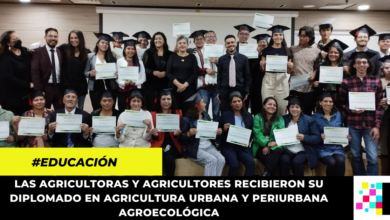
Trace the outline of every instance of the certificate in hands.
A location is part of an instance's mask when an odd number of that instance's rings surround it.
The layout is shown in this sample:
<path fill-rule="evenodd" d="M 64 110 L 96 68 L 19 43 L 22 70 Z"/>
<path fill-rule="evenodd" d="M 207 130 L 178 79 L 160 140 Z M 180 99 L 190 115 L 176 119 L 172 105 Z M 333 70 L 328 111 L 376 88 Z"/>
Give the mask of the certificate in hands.
<path fill-rule="evenodd" d="M 101 64 L 95 64 L 96 75 L 95 78 L 96 80 L 111 79 L 115 79 L 117 76 L 114 74 L 117 72 L 116 67 L 116 63 L 105 63 Z"/>
<path fill-rule="evenodd" d="M 56 121 L 57 123 L 55 132 L 58 133 L 79 133 L 81 132 L 82 116 L 81 114 L 57 114 Z"/>
<path fill-rule="evenodd" d="M 348 128 L 336 127 L 324 127 L 324 134 L 325 138 L 324 140 L 324 144 L 348 144 L 348 142 L 349 142 L 347 137 L 349 133 L 349 129 Z"/>
<path fill-rule="evenodd" d="M 10 134 L 10 122 L 8 121 L 1 121 L 0 124 L 0 141 L 4 141 Z"/>
<path fill-rule="evenodd" d="M 224 48 L 224 46 L 223 45 L 215 44 L 205 44 L 204 47 L 204 55 L 207 59 L 208 58 L 212 57 L 217 58 L 221 57 L 224 53 L 223 54 Z"/>
<path fill-rule="evenodd" d="M 375 92 L 349 92 L 349 108 L 350 110 L 354 110 L 365 109 L 365 111 L 374 111 L 376 110 L 375 101 Z"/>
<path fill-rule="evenodd" d="M 387 99 L 387 104 L 390 105 L 390 97 L 387 96 L 390 96 L 390 86 L 386 86 L 386 93 L 387 95 L 386 96 L 388 100 Z"/>
<path fill-rule="evenodd" d="M 275 56 L 267 55 L 266 60 L 266 71 L 269 72 L 282 72 L 286 73 L 287 71 L 288 56 Z"/>
<path fill-rule="evenodd" d="M 135 128 L 139 128 L 143 129 L 147 127 L 147 125 L 143 123 L 143 119 L 144 121 L 146 119 L 146 115 L 145 112 L 140 111 L 126 110 L 125 113 L 124 122 L 128 127 Z"/>
<path fill-rule="evenodd" d="M 176 130 L 180 129 L 180 116 L 177 114 L 156 114 L 156 127 L 159 132 L 175 132 Z"/>
<path fill-rule="evenodd" d="M 299 134 L 297 125 L 293 125 L 293 126 L 287 128 L 281 129 L 277 129 L 273 131 L 277 145 L 291 145 L 300 143 L 299 139 L 298 141 L 297 138 L 297 134 Z"/>
<path fill-rule="evenodd" d="M 118 81 L 131 81 L 137 83 L 138 77 L 139 67 L 135 66 L 120 66 L 118 72 Z"/>
<path fill-rule="evenodd" d="M 206 121 L 202 120 L 198 120 L 197 125 L 197 133 L 195 137 L 195 138 L 212 139 L 216 139 L 218 127 L 219 122 Z"/>
<path fill-rule="evenodd" d="M 256 44 L 239 44 L 239 53 L 244 55 L 249 59 L 254 59 L 258 58 L 258 53 L 257 49 L 258 45 Z"/>
<path fill-rule="evenodd" d="M 115 128 L 117 123 L 116 122 L 116 117 L 114 116 L 93 116 L 92 121 L 93 133 L 102 134 L 114 134 L 116 133 L 116 129 Z"/>
<path fill-rule="evenodd" d="M 310 76 L 310 74 L 303 74 L 305 75 L 300 75 L 291 77 L 290 84 L 290 90 L 292 90 L 306 85 L 310 82 L 308 80 Z"/>
<path fill-rule="evenodd" d="M 250 138 L 252 131 L 252 130 L 240 127 L 234 126 L 235 125 L 230 125 L 228 133 L 227 140 L 225 140 L 229 143 L 231 143 L 239 145 L 246 147 L 249 145 Z"/>
<path fill-rule="evenodd" d="M 21 119 L 18 126 L 18 135 L 25 136 L 40 136 L 44 135 L 45 129 L 45 118 L 27 117 L 21 117 Z"/>
<path fill-rule="evenodd" d="M 190 23 L 174 23 L 173 26 L 173 37 L 175 37 L 175 38 L 179 36 L 180 35 L 187 37 L 189 37 L 191 33 L 190 30 Z"/>
<path fill-rule="evenodd" d="M 255 13 L 254 19 L 253 26 L 257 28 L 267 29 L 271 27 L 274 21 L 274 16 L 267 15 L 265 14 Z"/>
<path fill-rule="evenodd" d="M 319 82 L 322 83 L 341 84 L 343 79 L 343 67 L 336 67 L 324 66 L 320 66 L 320 71 Z"/>

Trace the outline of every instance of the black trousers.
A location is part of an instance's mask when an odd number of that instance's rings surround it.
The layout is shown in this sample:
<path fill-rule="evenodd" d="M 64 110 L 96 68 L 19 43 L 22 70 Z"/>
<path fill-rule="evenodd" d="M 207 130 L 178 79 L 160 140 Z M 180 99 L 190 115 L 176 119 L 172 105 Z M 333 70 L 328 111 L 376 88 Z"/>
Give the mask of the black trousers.
<path fill-rule="evenodd" d="M 294 176 L 304 176 L 304 164 L 308 161 L 307 156 L 305 151 L 297 152 L 299 153 L 295 154 L 286 149 L 281 156 L 280 159 L 280 170 L 279 175 L 282 176 L 289 176 L 290 174 L 290 170 L 291 166 Z"/>
<path fill-rule="evenodd" d="M 51 109 L 52 104 L 55 110 L 57 110 L 61 108 L 64 108 L 64 104 L 62 103 L 63 99 L 63 95 L 62 88 L 60 84 L 56 84 L 56 85 L 49 83 L 45 88 L 44 90 L 45 94 L 45 107 L 49 109 Z"/>
<path fill-rule="evenodd" d="M 262 86 L 263 76 L 259 76 L 254 80 L 256 81 L 252 82 L 250 90 L 250 94 L 247 101 L 249 100 L 248 105 L 246 101 L 246 106 L 248 110 L 249 106 L 249 102 L 250 104 L 251 110 L 251 114 L 255 116 L 256 115 L 260 113 L 261 113 L 263 105 L 262 104 L 262 96 L 261 92 Z"/>
<path fill-rule="evenodd" d="M 303 111 L 303 113 L 309 116 L 311 116 L 313 111 L 314 111 L 316 103 L 316 93 L 314 92 L 306 93 L 298 92 L 294 90 L 290 90 L 290 95 L 295 95 L 299 97 L 302 102 L 302 106 L 301 107 Z"/>
<path fill-rule="evenodd" d="M 132 90 L 125 92 L 118 92 L 118 109 L 120 113 L 124 112 L 127 108 L 127 104 L 129 103 L 126 102 L 129 97 L 129 95 L 131 91 Z M 143 104 L 144 106 L 144 103 Z"/>
<path fill-rule="evenodd" d="M 175 146 L 171 146 L 169 150 L 165 152 L 163 149 L 163 170 L 165 170 L 166 177 L 167 176 L 173 176 L 175 175 L 175 171 L 176 165 L 175 160 L 178 158 L 179 154 L 179 153 L 176 147 Z"/>
<path fill-rule="evenodd" d="M 182 110 L 183 115 L 185 114 L 188 108 L 185 104 L 183 104 L 187 99 L 196 93 L 196 88 L 192 86 L 191 87 L 187 87 L 183 92 L 179 93 L 177 92 L 177 88 L 173 88 L 172 91 L 172 93 L 176 102 L 178 106 L 178 108 Z"/>
<path fill-rule="evenodd" d="M 264 148 L 259 148 L 256 154 L 256 158 L 262 162 L 262 163 L 265 167 L 264 171 L 266 171 L 272 175 L 274 175 L 275 168 L 278 164 L 281 156 L 283 152 L 283 150 L 279 148 L 277 148 L 274 150 L 270 150 L 270 152 L 268 155 L 264 155 L 262 151 L 263 149 Z"/>
<path fill-rule="evenodd" d="M 164 87 L 160 86 L 161 87 L 148 85 L 143 85 L 142 88 L 143 93 L 145 97 L 146 107 L 147 110 L 151 112 L 154 111 L 156 111 L 156 104 L 155 102 L 157 98 L 159 93 L 163 90 Z"/>
<path fill-rule="evenodd" d="M 345 157 L 342 155 L 338 154 L 334 154 L 331 156 L 327 156 L 320 158 L 320 161 L 326 165 L 327 165 L 326 174 L 328 176 L 344 176 L 345 174 Z"/>
<path fill-rule="evenodd" d="M 104 91 L 93 91 L 89 90 L 89 93 L 93 110 L 94 111 L 101 108 L 100 102 L 102 97 L 102 95 Z M 115 109 L 117 95 L 117 91 L 109 91 L 112 93 L 114 101 L 114 106 L 113 106 Z"/>
<path fill-rule="evenodd" d="M 12 113 L 16 116 L 22 116 L 24 112 L 25 112 L 32 109 L 32 106 L 29 105 L 29 98 L 24 98 L 26 99 L 21 99 L 19 105 L 16 106 L 12 105 L 5 104 L 1 103 L 2 108 L 9 111 L 14 112 Z"/>

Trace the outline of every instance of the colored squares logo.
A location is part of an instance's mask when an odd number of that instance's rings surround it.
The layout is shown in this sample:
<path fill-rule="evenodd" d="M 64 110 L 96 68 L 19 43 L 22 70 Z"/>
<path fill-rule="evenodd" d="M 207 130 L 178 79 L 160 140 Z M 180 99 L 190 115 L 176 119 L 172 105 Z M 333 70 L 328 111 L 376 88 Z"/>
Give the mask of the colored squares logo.
<path fill-rule="evenodd" d="M 362 182 L 361 187 L 361 189 L 359 189 L 359 194 L 362 198 L 362 202 L 357 202 L 356 205 L 356 209 L 359 210 L 364 210 L 364 212 L 371 212 L 376 214 L 377 215 L 381 215 L 383 214 L 382 209 L 382 188 L 383 184 L 381 183 L 376 183 Z"/>

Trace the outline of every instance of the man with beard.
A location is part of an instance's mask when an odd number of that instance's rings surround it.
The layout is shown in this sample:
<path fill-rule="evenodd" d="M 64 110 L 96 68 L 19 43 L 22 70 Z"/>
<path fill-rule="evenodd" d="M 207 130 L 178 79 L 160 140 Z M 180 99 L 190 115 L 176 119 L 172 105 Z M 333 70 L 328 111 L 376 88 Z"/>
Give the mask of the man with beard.
<path fill-rule="evenodd" d="M 379 55 L 380 53 L 380 58 L 384 58 L 382 57 L 390 55 L 389 46 L 390 48 L 390 33 L 382 33 L 375 36 L 379 36 L 378 42 L 378 46 L 380 47 Z"/>
<path fill-rule="evenodd" d="M 92 122 L 90 114 L 80 109 L 76 108 L 76 104 L 78 103 L 78 96 L 75 90 L 71 89 L 67 89 L 64 94 L 63 99 L 63 103 L 65 104 L 65 108 L 57 110 L 50 115 L 50 123 L 48 126 L 48 135 L 49 139 L 52 143 L 52 147 L 66 147 L 70 148 L 77 147 L 92 147 L 91 140 L 89 135 L 90 131 L 89 127 L 91 127 Z M 56 133 L 56 128 L 57 124 L 56 120 L 57 118 L 57 114 L 70 114 L 74 115 L 77 114 L 82 115 L 82 123 L 80 126 L 81 132 L 77 133 Z"/>
<path fill-rule="evenodd" d="M 236 50 L 237 44 L 235 37 L 233 35 L 229 35 L 225 37 L 225 48 L 227 49 L 227 53 L 219 58 L 218 64 L 217 87 L 217 99 L 219 100 L 220 104 L 221 113 L 230 110 L 229 97 L 230 92 L 235 91 L 239 91 L 245 97 L 243 101 L 246 101 L 248 97 L 251 83 L 250 66 L 249 68 L 248 58 L 244 55 L 241 54 Z"/>
<path fill-rule="evenodd" d="M 35 50 L 32 57 L 31 66 L 31 75 L 34 86 L 35 91 L 41 90 L 45 96 L 46 103 L 45 106 L 46 108 L 51 109 L 52 104 L 56 110 L 63 108 L 62 97 L 61 78 L 62 58 L 60 50 L 56 48 L 58 41 L 58 31 L 53 28 L 49 28 L 45 30 L 45 37 L 46 45 Z"/>
<path fill-rule="evenodd" d="M 366 24 L 349 32 L 353 36 L 356 43 L 356 48 L 352 50 L 345 53 L 344 52 L 343 60 L 344 66 L 350 66 L 350 62 L 351 62 L 349 59 L 351 55 L 355 52 L 369 52 L 377 54 L 371 58 L 370 59 L 370 60 L 372 64 L 372 69 L 373 70 L 366 74 L 371 75 L 378 76 L 379 70 L 382 64 L 379 60 L 380 56 L 378 52 L 370 49 L 367 46 L 368 42 L 370 39 L 370 37 L 375 35 L 377 33 L 371 28 Z M 349 67 L 345 69 L 349 72 Z"/>

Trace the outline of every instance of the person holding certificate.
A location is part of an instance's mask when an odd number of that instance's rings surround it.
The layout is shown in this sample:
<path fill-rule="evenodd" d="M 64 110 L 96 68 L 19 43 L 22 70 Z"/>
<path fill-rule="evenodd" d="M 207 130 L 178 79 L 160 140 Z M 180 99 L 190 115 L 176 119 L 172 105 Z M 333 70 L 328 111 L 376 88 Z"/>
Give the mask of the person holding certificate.
<path fill-rule="evenodd" d="M 163 168 L 165 171 L 166 176 L 174 176 L 176 167 L 176 160 L 182 152 L 182 146 L 179 141 L 181 130 L 179 129 L 174 132 L 159 132 L 156 127 L 152 131 L 153 133 L 151 141 L 151 147 L 163 148 Z M 159 96 L 155 112 L 151 112 L 153 120 L 153 124 L 157 124 L 157 114 L 175 114 L 179 115 L 181 122 L 182 118 L 182 111 L 175 106 L 177 106 L 172 94 L 172 89 L 164 89 L 159 95 Z"/>
<path fill-rule="evenodd" d="M 253 117 L 251 113 L 247 112 L 243 98 L 240 92 L 234 90 L 229 96 L 231 108 L 233 110 L 224 112 L 221 116 L 219 123 L 219 128 L 223 130 L 221 137 L 220 147 L 222 155 L 225 157 L 226 162 L 229 166 L 228 176 L 237 176 L 238 174 L 240 162 L 245 165 L 245 171 L 244 176 L 253 176 L 255 171 L 255 164 L 252 155 L 251 150 L 246 146 L 242 146 L 235 144 L 227 142 L 227 138 L 229 131 L 229 127 L 232 125 L 252 130 L 253 122 Z"/>
<path fill-rule="evenodd" d="M 285 99 L 289 101 L 288 102 L 287 109 L 289 114 L 283 116 L 286 128 L 294 126 L 298 126 L 298 131 L 296 135 L 296 139 L 299 143 L 286 146 L 286 149 L 281 156 L 280 161 L 280 176 L 289 176 L 291 167 L 294 176 L 304 176 L 304 164 L 308 161 L 311 171 L 317 167 L 318 163 L 317 153 L 316 153 L 315 149 L 322 141 L 320 132 L 317 124 L 312 117 L 308 116 L 303 113 L 302 107 L 303 101 L 299 97 L 290 95 Z"/>
<path fill-rule="evenodd" d="M 65 108 L 61 109 L 55 111 L 50 114 L 50 123 L 48 126 L 48 135 L 49 139 L 52 143 L 52 147 L 66 147 L 70 148 L 79 147 L 92 147 L 89 132 L 90 134 L 91 118 L 90 114 L 76 107 L 78 100 L 78 96 L 76 91 L 72 89 L 68 89 L 64 91 L 63 103 L 65 104 Z M 66 129 L 73 130 L 79 130 L 78 132 L 74 131 L 67 133 L 61 131 Z M 81 117 L 81 123 L 78 122 Z"/>
<path fill-rule="evenodd" d="M 278 115 L 284 115 L 287 103 L 284 99 L 288 94 L 288 79 L 286 73 L 291 73 L 293 65 L 290 58 L 290 51 L 287 47 L 287 44 L 284 38 L 284 30 L 289 30 L 290 28 L 280 25 L 275 25 L 267 30 L 272 32 L 272 36 L 268 45 L 262 52 L 260 64 L 261 70 L 265 72 L 261 87 L 262 101 L 269 97 L 273 97 L 277 100 L 278 106 Z M 278 60 L 282 58 L 286 58 L 281 61 L 288 61 L 284 62 L 282 66 Z M 268 58 L 269 63 L 266 64 Z M 276 59 L 276 62 L 271 60 Z"/>
<path fill-rule="evenodd" d="M 16 134 L 18 134 L 19 127 L 19 123 L 22 117 L 26 117 L 45 118 L 45 127 L 44 131 L 45 131 L 44 135 L 40 136 L 23 136 L 19 135 L 18 137 L 20 141 L 20 147 L 31 147 L 36 148 L 51 147 L 51 144 L 48 139 L 47 132 L 47 127 L 50 122 L 50 114 L 55 110 L 45 108 L 45 101 L 43 93 L 40 91 L 34 91 L 30 96 L 30 101 L 32 105 L 32 109 L 23 113 L 21 116 L 14 116 L 12 120 L 12 127 Z"/>
<path fill-rule="evenodd" d="M 278 165 L 280 157 L 285 149 L 285 146 L 279 145 L 276 142 L 274 132 L 275 129 L 281 129 L 285 128 L 284 120 L 281 116 L 277 115 L 278 104 L 275 98 L 269 97 L 264 100 L 263 104 L 263 108 L 262 112 L 256 115 L 254 119 L 253 128 L 254 137 L 252 147 L 252 151 L 253 157 L 255 157 L 261 161 L 265 167 L 262 176 L 269 176 L 273 175 L 276 166 Z"/>
<path fill-rule="evenodd" d="M 132 147 L 135 148 L 148 148 L 152 145 L 150 141 L 152 135 L 152 131 L 154 127 L 152 117 L 150 112 L 145 109 L 145 102 L 144 98 L 139 89 L 135 89 L 131 91 L 129 99 L 128 109 L 134 111 L 141 113 L 141 118 L 139 118 L 145 126 L 144 128 L 136 128 L 131 127 L 128 123 L 132 121 L 127 120 L 127 114 L 132 114 L 125 111 L 121 113 L 118 119 L 115 138 L 119 143 L 119 147 L 122 148 Z"/>
<path fill-rule="evenodd" d="M 333 138 L 325 136 L 324 128 L 326 127 L 339 128 L 343 127 L 343 121 L 342 114 L 336 108 L 334 96 L 331 92 L 323 92 L 318 100 L 316 109 L 316 113 L 312 116 L 319 127 L 321 134 L 322 139 L 325 140 L 325 138 L 329 139 Z M 327 176 L 345 176 L 345 160 L 346 158 L 344 149 L 341 144 L 324 144 L 324 140 L 322 143 L 317 146 L 317 154 L 320 161 L 327 166 L 326 173 Z M 347 142 L 351 139 L 351 135 L 345 135 L 345 141 Z M 340 129 L 334 132 L 341 133 L 344 131 Z M 334 141 L 336 142 L 340 139 L 336 139 Z"/>
<path fill-rule="evenodd" d="M 95 147 L 107 148 L 114 147 L 118 147 L 118 143 L 114 136 L 115 136 L 116 127 L 116 123 L 119 117 L 120 113 L 119 111 L 115 109 L 114 104 L 113 96 L 110 91 L 106 91 L 102 94 L 101 101 L 101 109 L 96 110 L 91 113 L 92 121 L 93 119 L 92 127 L 90 127 L 90 133 L 92 136 L 92 146 Z M 108 134 L 108 124 L 108 120 L 116 122 L 111 125 L 110 130 L 112 130 L 112 134 Z M 101 133 L 99 132 L 95 132 L 94 133 L 94 128 L 99 128 L 95 130 L 100 130 L 102 127 L 105 131 Z M 94 119 L 94 117 L 100 117 L 103 119 Z M 99 124 L 99 120 L 103 120 L 105 121 Z"/>
<path fill-rule="evenodd" d="M 94 111 L 100 108 L 100 100 L 102 95 L 104 91 L 111 91 L 114 97 L 114 102 L 116 102 L 116 91 L 119 87 L 116 81 L 117 72 L 115 64 L 115 67 L 107 66 L 107 72 L 112 72 L 113 76 L 115 72 L 115 77 L 108 79 L 96 79 L 97 74 L 96 68 L 97 68 L 106 64 L 116 63 L 116 59 L 113 55 L 111 51 L 109 43 L 114 40 L 110 35 L 102 33 L 95 33 L 95 35 L 98 39 L 93 53 L 89 53 L 84 73 L 88 80 L 88 85 L 89 93 L 92 105 Z"/>
<path fill-rule="evenodd" d="M 166 72 L 167 64 L 169 57 L 174 53 L 169 50 L 166 37 L 163 32 L 156 32 L 153 36 L 150 44 L 150 48 L 145 51 L 143 59 L 143 62 L 145 66 L 146 80 L 142 87 L 145 96 L 146 106 L 148 111 L 154 111 L 155 102 L 159 93 L 168 86 L 168 79 L 166 76 Z"/>
<path fill-rule="evenodd" d="M 18 136 L 17 135 L 12 128 L 11 124 L 14 116 L 14 114 L 10 111 L 0 108 L 0 147 L 8 147 L 6 148 L 13 147 L 17 147 Z"/>
<path fill-rule="evenodd" d="M 118 91 L 118 106 L 119 112 L 123 112 L 126 108 L 127 103 L 130 92 L 134 89 L 141 89 L 141 85 L 146 81 L 145 68 L 142 60 L 139 60 L 137 53 L 136 47 L 137 41 L 133 39 L 123 41 L 124 46 L 123 53 L 123 57 L 118 59 L 117 62 L 118 75 L 117 82 L 119 86 Z M 136 71 L 137 74 L 133 74 L 135 69 Z M 125 67 L 131 67 L 129 68 L 123 68 Z M 129 71 L 134 70 L 131 72 Z"/>
<path fill-rule="evenodd" d="M 381 105 L 381 101 L 383 93 L 381 80 L 376 76 L 367 74 L 373 69 L 370 59 L 377 54 L 368 51 L 366 52 L 355 52 L 350 57 L 351 62 L 349 69 L 351 76 L 344 79 L 340 87 L 338 97 L 343 110 L 346 112 L 346 123 L 349 129 L 349 133 L 352 138 L 349 145 L 352 153 L 352 166 L 354 175 L 379 175 L 378 154 L 378 142 L 380 135 L 379 131 L 383 114 L 383 108 Z M 363 164 L 361 141 L 363 137 L 366 151 L 367 165 L 367 171 Z"/>
<path fill-rule="evenodd" d="M 187 99 L 185 103 L 188 107 L 186 114 L 183 118 L 181 125 L 181 132 L 179 140 L 183 147 L 183 155 L 187 157 L 192 161 L 204 166 L 204 176 L 221 176 L 225 163 L 225 158 L 219 153 L 212 140 L 203 138 L 196 138 L 197 130 L 197 126 L 198 120 L 211 121 L 210 117 L 207 112 L 205 108 L 205 103 L 201 97 L 197 92 L 196 94 Z M 220 128 L 216 131 L 217 135 L 222 135 L 222 129 Z"/>

